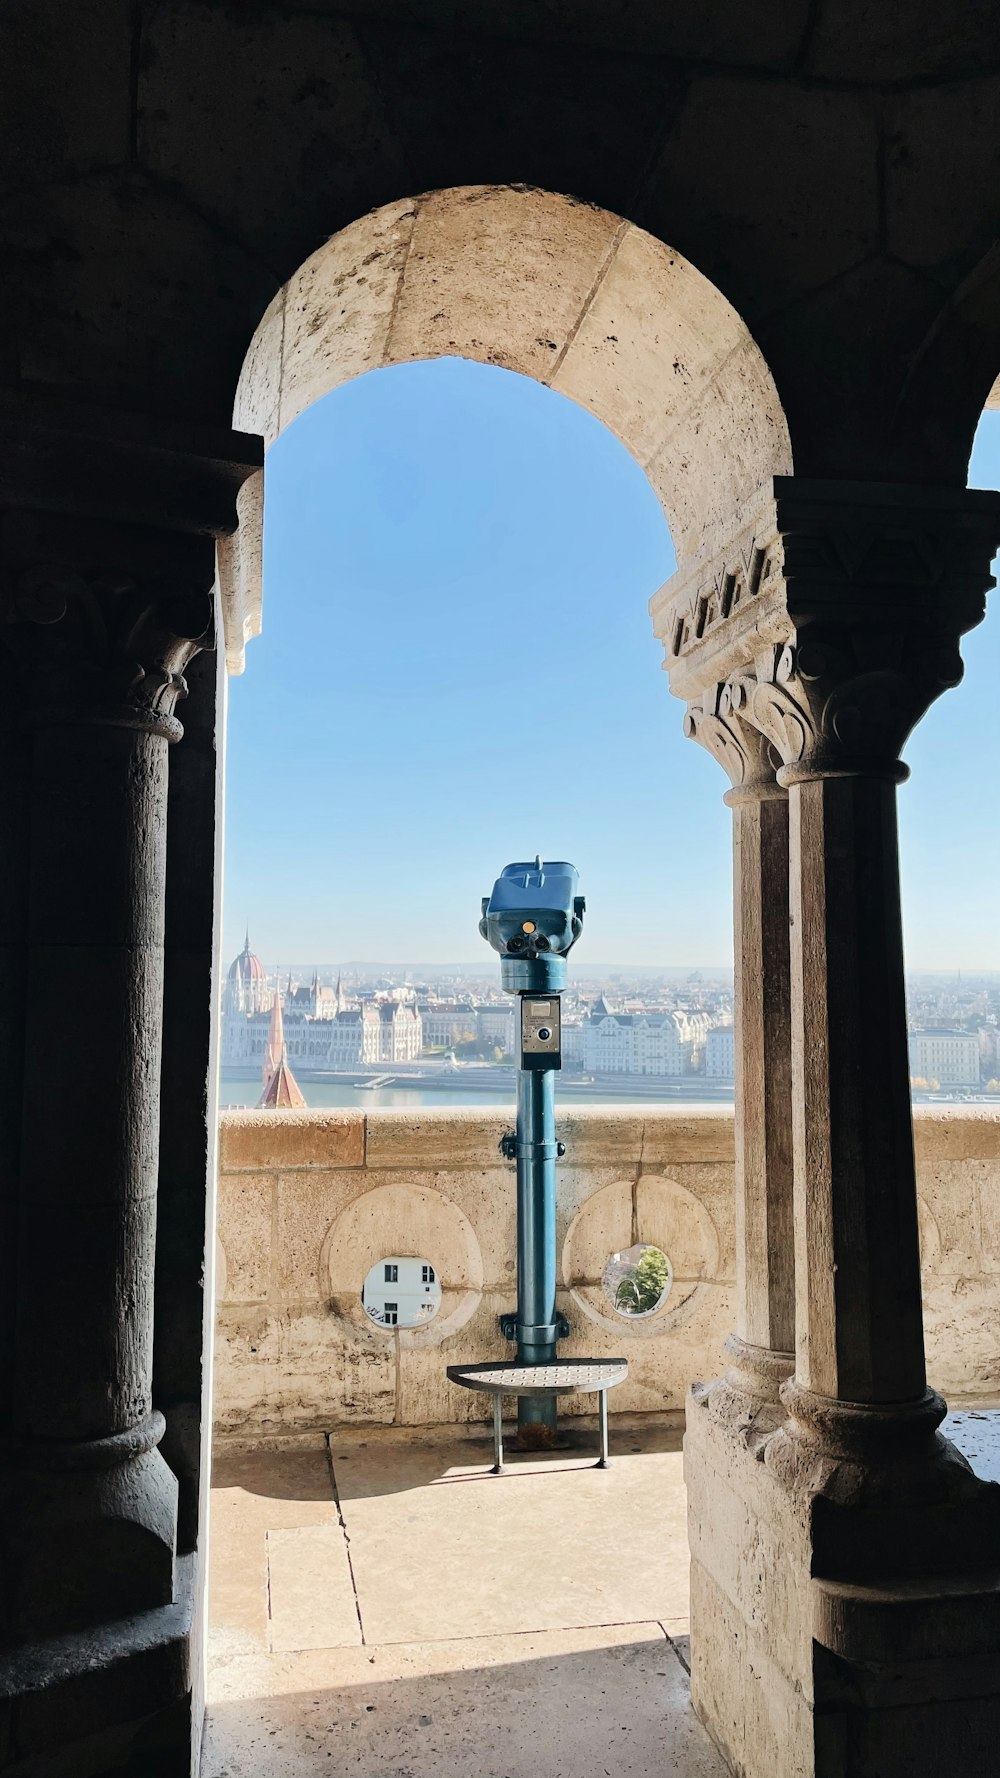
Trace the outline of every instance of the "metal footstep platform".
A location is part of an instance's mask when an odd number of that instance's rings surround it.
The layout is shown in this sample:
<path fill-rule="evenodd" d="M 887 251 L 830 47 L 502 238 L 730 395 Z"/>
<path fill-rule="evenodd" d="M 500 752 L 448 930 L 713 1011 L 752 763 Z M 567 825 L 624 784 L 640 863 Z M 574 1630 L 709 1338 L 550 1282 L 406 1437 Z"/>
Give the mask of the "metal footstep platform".
<path fill-rule="evenodd" d="M 609 1462 L 607 1390 L 626 1380 L 628 1368 L 627 1360 L 601 1360 L 581 1359 L 519 1365 L 501 1361 L 447 1367 L 447 1376 L 454 1384 L 493 1395 L 494 1461 L 492 1474 L 502 1474 L 504 1465 L 502 1418 L 504 1395 L 549 1396 L 596 1392 L 599 1397 L 600 1454 L 596 1467 L 606 1468 Z"/>

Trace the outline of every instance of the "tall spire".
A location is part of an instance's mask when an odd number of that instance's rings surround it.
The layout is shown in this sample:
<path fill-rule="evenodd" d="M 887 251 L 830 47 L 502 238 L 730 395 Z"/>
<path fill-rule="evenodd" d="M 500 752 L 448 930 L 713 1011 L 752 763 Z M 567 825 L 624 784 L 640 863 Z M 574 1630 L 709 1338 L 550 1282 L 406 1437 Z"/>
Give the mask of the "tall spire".
<path fill-rule="evenodd" d="M 306 1100 L 293 1074 L 287 1059 L 287 1051 L 283 1042 L 279 1061 L 267 1083 L 257 1105 L 257 1109 L 289 1109 L 306 1107 Z"/>
<path fill-rule="evenodd" d="M 288 1063 L 279 979 L 276 970 L 276 983 L 267 1045 L 265 1051 L 263 1074 L 263 1091 L 256 1108 L 267 1109 L 302 1108 L 306 1106 L 306 1101 Z M 289 993 L 291 989 L 291 975 L 289 975 Z"/>
<path fill-rule="evenodd" d="M 285 1047 L 282 1006 L 279 977 L 276 970 L 275 991 L 272 1003 L 269 1033 L 265 1049 L 262 1073 L 265 1095 L 272 1076 L 280 1064 Z"/>

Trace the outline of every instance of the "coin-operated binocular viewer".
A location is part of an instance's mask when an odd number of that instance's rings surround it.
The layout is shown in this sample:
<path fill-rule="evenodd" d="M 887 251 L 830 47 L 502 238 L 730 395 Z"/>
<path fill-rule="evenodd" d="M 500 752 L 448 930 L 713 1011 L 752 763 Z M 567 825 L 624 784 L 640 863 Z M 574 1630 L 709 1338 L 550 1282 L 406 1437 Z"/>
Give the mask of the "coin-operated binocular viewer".
<path fill-rule="evenodd" d="M 502 987 L 517 996 L 518 1096 L 514 1155 L 517 1165 L 517 1313 L 500 1319 L 504 1336 L 516 1340 L 519 1365 L 538 1365 L 556 1360 L 558 1339 L 568 1331 L 556 1308 L 556 1162 L 563 1149 L 555 1134 L 554 1072 L 561 1068 L 561 992 L 567 980 L 566 956 L 582 931 L 585 901 L 578 891 L 578 872 L 569 862 L 535 862 L 508 864 L 496 881 L 491 896 L 484 899 L 480 932 L 500 955 Z M 556 1427 L 556 1398 L 538 1395 L 518 1397 L 518 1424 L 521 1444 L 544 1440 Z"/>
<path fill-rule="evenodd" d="M 517 1396 L 519 1445 L 525 1449 L 553 1443 L 558 1396 L 585 1392 L 598 1394 L 601 1468 L 608 1463 L 608 1390 L 627 1378 L 626 1360 L 557 1359 L 557 1341 L 570 1331 L 556 1308 L 556 1161 L 565 1151 L 555 1136 L 554 1077 L 561 1064 L 561 993 L 566 981 L 566 956 L 581 933 L 585 907 L 575 867 L 563 861 L 543 862 L 538 856 L 533 863 L 514 863 L 505 867 L 482 906 L 481 933 L 501 956 L 501 986 L 518 997 L 518 1085 L 516 1135 L 504 1140 L 504 1153 L 517 1164 L 517 1310 L 500 1318 L 501 1332 L 517 1344 L 517 1360 L 448 1366 L 448 1377 L 460 1386 L 493 1394 L 495 1474 L 503 1472 L 502 1406 L 504 1394 Z"/>

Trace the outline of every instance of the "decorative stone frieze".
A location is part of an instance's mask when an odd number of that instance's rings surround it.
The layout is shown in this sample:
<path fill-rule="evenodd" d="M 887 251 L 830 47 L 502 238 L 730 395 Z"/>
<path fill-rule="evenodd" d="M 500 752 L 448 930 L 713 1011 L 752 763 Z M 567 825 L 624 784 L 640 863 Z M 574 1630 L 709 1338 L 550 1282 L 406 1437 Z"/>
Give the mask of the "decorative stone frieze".
<path fill-rule="evenodd" d="M 726 552 L 675 577 L 650 601 L 655 631 L 663 642 L 671 689 L 688 703 L 691 732 L 721 758 L 741 751 L 737 718 L 767 737 L 788 769 L 895 771 L 899 750 L 930 703 L 962 678 L 959 638 L 982 620 L 998 534 L 1000 497 L 986 491 L 777 479 L 767 501 Z"/>

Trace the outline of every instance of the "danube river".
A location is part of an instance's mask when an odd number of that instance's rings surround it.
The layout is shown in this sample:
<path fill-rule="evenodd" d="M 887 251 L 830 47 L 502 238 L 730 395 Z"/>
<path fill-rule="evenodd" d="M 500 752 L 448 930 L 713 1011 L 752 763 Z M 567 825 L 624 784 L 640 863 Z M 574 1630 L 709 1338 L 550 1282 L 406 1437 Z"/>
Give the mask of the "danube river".
<path fill-rule="evenodd" d="M 343 1082 L 301 1080 L 299 1084 L 310 1109 L 341 1108 L 374 1109 L 380 1107 L 412 1108 L 421 1107 L 514 1107 L 515 1087 L 513 1073 L 509 1086 L 467 1086 L 460 1088 L 392 1085 L 387 1087 L 363 1088 Z M 712 1103 L 723 1109 L 732 1104 L 732 1095 L 713 1089 L 699 1091 L 696 1084 L 686 1082 L 675 1089 L 665 1089 L 661 1095 L 637 1094 L 633 1102 L 676 1106 Z M 630 1102 L 625 1092 L 567 1083 L 563 1089 L 556 1085 L 564 1106 L 579 1104 L 622 1105 Z M 253 1107 L 261 1089 L 253 1079 L 223 1075 L 220 1081 L 220 1109 Z"/>
<path fill-rule="evenodd" d="M 299 1084 L 310 1109 L 341 1108 L 374 1109 L 379 1107 L 412 1108 L 421 1107 L 514 1108 L 515 1086 L 512 1070 L 510 1081 L 495 1085 L 497 1070 L 490 1070 L 492 1082 L 480 1084 L 467 1078 L 461 1086 L 402 1085 L 396 1080 L 392 1085 L 371 1088 L 358 1086 L 346 1080 L 301 1080 Z M 557 1094 L 564 1109 L 577 1104 L 606 1105 L 668 1105 L 675 1108 L 713 1105 L 724 1111 L 733 1105 L 732 1089 L 688 1079 L 674 1085 L 637 1078 L 634 1089 L 623 1083 L 614 1087 L 584 1083 L 569 1075 L 557 1082 Z M 256 1077 L 223 1073 L 220 1080 L 220 1109 L 253 1108 L 261 1090 Z M 933 1093 L 918 1090 L 912 1094 L 914 1104 L 976 1103 L 998 1108 L 999 1096 L 960 1091 Z"/>

